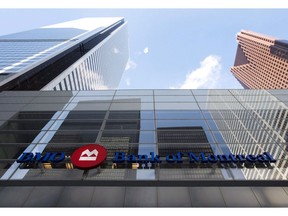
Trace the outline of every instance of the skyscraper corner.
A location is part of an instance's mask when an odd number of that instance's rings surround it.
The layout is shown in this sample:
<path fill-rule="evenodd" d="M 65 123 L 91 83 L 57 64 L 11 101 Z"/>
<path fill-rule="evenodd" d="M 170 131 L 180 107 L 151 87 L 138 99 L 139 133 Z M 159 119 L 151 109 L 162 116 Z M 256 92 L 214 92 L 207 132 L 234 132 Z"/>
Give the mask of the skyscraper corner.
<path fill-rule="evenodd" d="M 251 31 L 245 30 L 241 30 L 237 35 L 237 40 L 238 44 L 236 54 L 234 65 L 231 69 L 231 71 L 235 77 L 241 84 L 245 89 L 284 89 L 288 88 L 288 41 L 275 38 L 276 37 L 269 36 Z"/>
<path fill-rule="evenodd" d="M 0 90 L 92 90 L 117 88 L 128 60 L 128 39 L 127 22 L 121 17 L 106 17 L 102 18 L 84 18 L 42 27 L 40 28 L 18 33 L 8 35 L 0 37 Z"/>

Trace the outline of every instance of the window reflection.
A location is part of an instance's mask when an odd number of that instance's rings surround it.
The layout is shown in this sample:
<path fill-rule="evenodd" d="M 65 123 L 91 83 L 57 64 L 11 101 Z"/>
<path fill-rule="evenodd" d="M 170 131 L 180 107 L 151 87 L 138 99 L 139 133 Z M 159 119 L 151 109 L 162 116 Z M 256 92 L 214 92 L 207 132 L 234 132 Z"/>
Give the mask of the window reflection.
<path fill-rule="evenodd" d="M 4 111 L 0 112 L 1 119 L 0 124 L 0 176 L 3 169 L 8 169 L 12 163 L 26 147 L 32 143 L 46 152 L 51 151 L 63 151 L 69 155 L 77 148 L 88 143 L 98 143 L 109 149 L 107 161 L 100 168 L 114 178 L 119 173 L 119 179 L 136 179 L 136 172 L 130 172 L 132 168 L 142 169 L 141 164 L 135 165 L 125 163 L 115 166 L 111 163 L 115 151 L 120 151 L 126 154 L 149 154 L 152 150 L 164 157 L 169 154 L 193 152 L 195 154 L 205 153 L 206 156 L 210 154 L 261 154 L 266 151 L 272 154 L 277 160 L 273 168 L 261 169 L 256 166 L 246 167 L 241 165 L 233 167 L 218 165 L 190 164 L 187 155 L 183 156 L 183 160 L 188 163 L 171 164 L 163 163 L 149 168 L 157 170 L 157 179 L 203 179 L 203 177 L 213 179 L 283 179 L 287 177 L 288 110 L 286 105 L 269 93 L 260 91 L 220 90 L 196 90 L 174 91 L 159 90 L 139 91 L 143 96 L 139 97 L 127 90 L 128 91 L 104 91 L 103 97 L 99 92 L 88 92 L 90 97 L 81 92 L 70 101 L 63 105 L 63 100 L 67 100 L 69 95 L 64 95 L 54 101 L 51 93 L 45 95 L 52 105 L 46 103 L 43 95 L 37 100 L 39 107 L 25 106 L 26 100 L 20 101 L 15 112 L 10 109 L 11 105 L 0 106 Z M 46 169 L 70 169 L 77 172 L 68 162 L 61 165 L 45 164 Z M 89 177 L 97 179 L 100 175 L 94 174 Z M 276 93 L 279 97 L 286 98 L 285 94 Z M 9 97 L 20 97 L 18 93 Z M 28 167 L 36 170 L 40 167 Z M 150 102 L 142 102 L 141 98 Z M 196 99 L 196 102 L 187 102 Z M 27 99 L 32 95 L 26 95 Z"/>

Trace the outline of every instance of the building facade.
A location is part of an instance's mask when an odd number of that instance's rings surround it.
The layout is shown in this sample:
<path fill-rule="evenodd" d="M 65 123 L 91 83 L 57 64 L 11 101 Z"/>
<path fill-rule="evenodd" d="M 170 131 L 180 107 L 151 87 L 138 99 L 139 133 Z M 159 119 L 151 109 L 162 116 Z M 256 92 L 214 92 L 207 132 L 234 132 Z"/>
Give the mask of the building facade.
<path fill-rule="evenodd" d="M 244 88 L 249 89 L 288 89 L 288 41 L 279 39 L 269 36 L 264 35 L 250 31 L 242 30 L 237 36 L 238 45 L 234 65 L 231 69 L 231 71 L 236 78 L 241 84 Z"/>
<path fill-rule="evenodd" d="M 288 108 L 287 90 L 161 90 L 152 90 L 54 91 L 4 91 L 0 93 L 0 195 L 6 199 L 0 199 L 0 206 L 128 206 L 164 206 L 168 207 L 193 206 L 260 206 L 288 206 L 287 130 Z M 90 167 L 90 162 L 95 160 L 96 164 Z M 76 163 L 75 154 L 80 151 Z"/>
<path fill-rule="evenodd" d="M 114 88 L 118 87 L 128 59 L 128 39 L 127 22 L 122 18 L 82 18 L 84 19 L 75 20 L 44 27 L 24 32 L 17 33 L 0 37 L 0 90 L 90 90 Z"/>

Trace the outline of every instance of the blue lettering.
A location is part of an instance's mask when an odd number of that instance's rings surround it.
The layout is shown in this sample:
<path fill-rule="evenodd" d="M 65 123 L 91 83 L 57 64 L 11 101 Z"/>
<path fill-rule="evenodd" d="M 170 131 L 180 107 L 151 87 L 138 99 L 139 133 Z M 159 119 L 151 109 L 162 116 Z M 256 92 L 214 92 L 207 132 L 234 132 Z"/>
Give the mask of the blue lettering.
<path fill-rule="evenodd" d="M 177 155 L 177 163 L 183 163 L 182 156 L 185 155 L 181 152 L 178 152 Z"/>
<path fill-rule="evenodd" d="M 257 158 L 255 155 L 248 155 L 247 157 L 246 155 L 246 160 L 252 163 L 256 162 Z"/>
<path fill-rule="evenodd" d="M 236 155 L 234 155 L 230 153 L 229 156 L 231 160 L 235 163 L 239 162 L 238 161 L 235 156 Z"/>
<path fill-rule="evenodd" d="M 64 152 L 58 152 L 54 153 L 48 152 L 44 155 L 43 155 L 39 152 L 34 153 L 36 154 L 30 153 L 23 153 L 21 157 L 16 161 L 19 163 L 37 162 L 45 163 L 48 162 L 60 162 L 64 160 L 65 159 L 65 155 Z"/>
<path fill-rule="evenodd" d="M 263 154 L 261 155 L 257 155 L 257 161 L 262 162 L 269 162 L 269 161 L 265 155 Z"/>
<path fill-rule="evenodd" d="M 156 162 L 157 163 L 161 163 L 160 157 L 161 156 L 157 155 L 155 157 L 154 152 L 150 152 L 151 157 L 150 160 L 151 163 L 155 163 Z"/>
<path fill-rule="evenodd" d="M 133 155 L 128 155 L 127 158 L 127 162 L 131 163 L 135 163 L 136 161 L 136 156 L 132 154 Z"/>
<path fill-rule="evenodd" d="M 188 153 L 189 157 L 190 163 L 199 162 L 201 157 L 201 162 L 203 163 L 207 163 L 208 161 L 206 158 L 204 153 L 200 153 L 198 158 L 197 156 L 196 156 L 192 153 L 190 152 Z"/>
<path fill-rule="evenodd" d="M 274 157 L 267 152 L 264 152 L 263 156 L 264 154 L 270 162 L 270 163 L 274 163 L 277 161 L 273 158 Z"/>
<path fill-rule="evenodd" d="M 166 156 L 166 161 L 169 163 L 174 163 L 176 159 L 176 156 L 172 154 Z"/>
<path fill-rule="evenodd" d="M 113 161 L 115 163 L 121 163 L 125 161 L 125 152 L 115 152 L 115 155 Z"/>
<path fill-rule="evenodd" d="M 26 163 L 31 161 L 34 155 L 32 154 L 34 153 L 26 153 L 24 152 L 21 157 L 17 160 L 17 163 Z"/>
<path fill-rule="evenodd" d="M 218 155 L 218 157 L 221 163 L 230 163 L 231 161 L 230 156 L 228 155 Z"/>
<path fill-rule="evenodd" d="M 218 159 L 216 155 L 209 155 L 208 157 L 208 161 L 211 163 L 217 163 Z"/>
<path fill-rule="evenodd" d="M 238 161 L 242 163 L 244 163 L 246 161 L 245 156 L 246 155 L 236 155 L 236 158 L 238 158 Z"/>
<path fill-rule="evenodd" d="M 53 162 L 57 162 L 55 163 L 63 161 L 65 159 L 65 155 L 64 152 L 55 152 L 57 153 L 52 153 L 52 154 L 49 159 L 49 161 Z"/>
<path fill-rule="evenodd" d="M 50 154 L 52 153 L 48 152 L 43 156 L 42 157 L 41 153 L 37 152 L 32 160 L 33 161 L 42 162 L 44 163 L 49 162 Z"/>
<path fill-rule="evenodd" d="M 138 161 L 136 162 L 147 162 L 148 160 L 148 156 L 146 155 L 138 155 Z"/>

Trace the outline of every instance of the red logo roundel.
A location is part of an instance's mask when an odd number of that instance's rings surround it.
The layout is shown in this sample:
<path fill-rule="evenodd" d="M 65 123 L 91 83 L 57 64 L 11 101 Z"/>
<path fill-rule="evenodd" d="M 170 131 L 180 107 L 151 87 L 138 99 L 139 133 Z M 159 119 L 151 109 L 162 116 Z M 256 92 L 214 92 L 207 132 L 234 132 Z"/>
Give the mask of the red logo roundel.
<path fill-rule="evenodd" d="M 80 169 L 85 169 L 85 170 L 94 168 L 101 164 L 106 158 L 107 152 L 106 154 L 106 149 L 102 146 L 98 144 L 88 144 L 77 149 L 72 153 L 71 157 L 71 161 L 74 166 Z"/>

